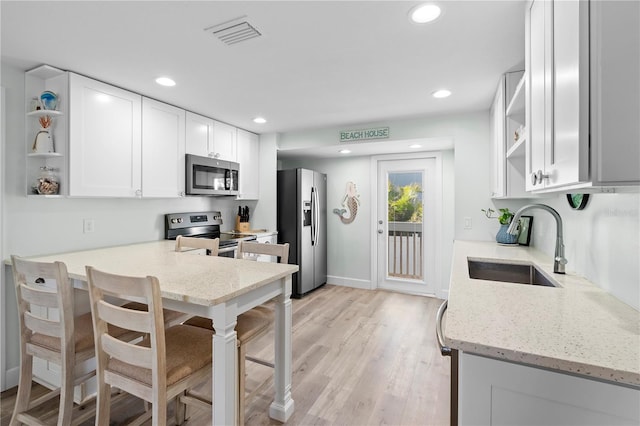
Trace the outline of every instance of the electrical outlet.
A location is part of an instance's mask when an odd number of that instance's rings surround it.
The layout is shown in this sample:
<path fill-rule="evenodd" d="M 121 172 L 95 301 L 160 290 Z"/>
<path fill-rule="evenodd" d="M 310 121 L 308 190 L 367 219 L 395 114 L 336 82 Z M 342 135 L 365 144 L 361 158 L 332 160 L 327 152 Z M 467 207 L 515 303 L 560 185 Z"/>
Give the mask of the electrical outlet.
<path fill-rule="evenodd" d="M 464 229 L 467 230 L 471 230 L 472 228 L 472 218 L 470 217 L 464 217 Z"/>
<path fill-rule="evenodd" d="M 93 233 L 95 229 L 95 223 L 94 219 L 84 219 L 83 222 L 83 227 L 84 233 Z"/>

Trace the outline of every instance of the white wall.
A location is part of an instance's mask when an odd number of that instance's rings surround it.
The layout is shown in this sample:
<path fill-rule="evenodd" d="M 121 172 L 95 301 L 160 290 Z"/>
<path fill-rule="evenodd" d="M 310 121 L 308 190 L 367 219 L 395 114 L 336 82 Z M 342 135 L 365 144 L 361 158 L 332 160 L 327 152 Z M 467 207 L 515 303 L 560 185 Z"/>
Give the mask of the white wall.
<path fill-rule="evenodd" d="M 575 273 L 588 279 L 618 298 L 636 309 L 640 309 L 640 195 L 636 193 L 616 193 L 612 194 L 592 194 L 586 208 L 580 212 L 570 208 L 564 195 L 541 201 L 557 210 L 563 219 L 565 255 L 569 262 L 566 266 L 567 273 Z M 537 209 L 526 212 L 534 217 L 532 236 L 532 245 L 552 256 L 555 250 L 555 222 L 550 214 Z"/>
<path fill-rule="evenodd" d="M 407 140 L 448 138 L 454 140 L 455 150 L 442 151 L 443 173 L 443 218 L 442 241 L 439 245 L 442 257 L 440 282 L 436 284 L 436 296 L 447 297 L 453 239 L 492 240 L 497 232 L 492 230 L 493 222 L 485 219 L 480 209 L 490 203 L 488 196 L 490 192 L 489 157 L 489 116 L 487 111 L 430 118 L 363 124 L 360 128 L 388 126 L 393 139 L 379 143 L 400 144 Z M 376 288 L 375 277 L 371 277 L 371 218 L 370 157 L 329 159 L 281 159 L 279 168 L 303 167 L 321 171 L 328 174 L 328 212 L 340 206 L 347 181 L 354 181 L 357 186 L 361 202 L 356 221 L 349 225 L 343 225 L 335 214 L 329 213 L 328 236 L 328 268 L 329 282 L 357 287 Z M 278 141 L 280 150 L 319 146 L 337 145 L 338 128 L 280 134 Z M 465 230 L 463 225 L 465 216 L 472 217 L 473 229 Z"/>

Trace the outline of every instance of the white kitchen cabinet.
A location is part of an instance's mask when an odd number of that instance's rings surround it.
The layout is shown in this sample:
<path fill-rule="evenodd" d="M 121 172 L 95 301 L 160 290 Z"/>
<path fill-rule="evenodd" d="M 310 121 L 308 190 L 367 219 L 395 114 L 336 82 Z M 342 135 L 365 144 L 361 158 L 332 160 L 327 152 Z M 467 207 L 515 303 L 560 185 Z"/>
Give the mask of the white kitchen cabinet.
<path fill-rule="evenodd" d="M 640 185 L 640 127 L 637 120 L 640 115 L 640 19 L 640 3 L 620 1 L 553 1 L 533 0 L 529 5 L 526 16 L 527 120 L 526 181 L 528 191 L 557 191 L 594 187 Z"/>
<path fill-rule="evenodd" d="M 148 197 L 167 198 L 184 196 L 185 190 L 185 110 L 147 98 L 143 98 L 142 113 L 142 197 Z"/>
<path fill-rule="evenodd" d="M 236 127 L 217 121 L 214 121 L 213 128 L 213 146 L 214 158 L 215 158 L 227 161 L 237 162 L 237 131 Z"/>
<path fill-rule="evenodd" d="M 187 112 L 186 119 L 186 153 L 228 161 L 237 162 L 237 128 L 194 113 Z"/>
<path fill-rule="evenodd" d="M 525 198 L 530 196 L 525 189 L 524 175 L 525 171 L 524 151 L 525 134 L 523 130 L 525 125 L 524 78 L 524 71 L 508 72 L 501 77 L 490 111 L 492 151 L 491 159 L 492 183 L 492 198 Z"/>
<path fill-rule="evenodd" d="M 243 200 L 255 200 L 259 199 L 260 167 L 260 149 L 259 136 L 253 133 L 238 128 L 237 133 L 237 155 L 239 166 L 239 193 L 236 199 Z"/>
<path fill-rule="evenodd" d="M 131 197 L 140 196 L 142 191 L 141 172 L 141 109 L 142 99 L 140 95 L 69 72 L 69 101 L 70 105 L 69 122 L 69 195 L 85 197 Z"/>
<path fill-rule="evenodd" d="M 206 157 L 214 157 L 215 154 L 213 150 L 213 134 L 214 120 L 188 111 L 186 113 L 186 153 Z"/>
<path fill-rule="evenodd" d="M 586 425 L 637 425 L 640 421 L 640 410 L 638 404 L 640 397 L 639 389 L 567 374 L 545 369 L 460 352 L 459 363 L 459 388 L 458 409 L 460 425 L 556 425 L 563 424 Z"/>

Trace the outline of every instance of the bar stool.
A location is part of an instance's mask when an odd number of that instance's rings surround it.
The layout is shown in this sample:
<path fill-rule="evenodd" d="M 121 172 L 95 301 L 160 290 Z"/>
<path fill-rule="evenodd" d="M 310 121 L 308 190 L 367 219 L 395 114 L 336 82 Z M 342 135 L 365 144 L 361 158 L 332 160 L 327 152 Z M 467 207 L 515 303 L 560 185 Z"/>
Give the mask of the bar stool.
<path fill-rule="evenodd" d="M 274 368 L 274 364 L 257 358 L 251 357 L 246 354 L 247 344 L 261 337 L 268 332 L 274 321 L 274 314 L 272 309 L 264 305 L 260 305 L 238 316 L 236 328 L 237 338 L 238 376 L 239 383 L 238 390 L 239 411 L 238 416 L 239 424 L 244 424 L 246 401 L 253 399 L 255 391 L 245 397 L 246 365 L 247 360 Z M 289 244 L 269 244 L 246 241 L 239 241 L 236 253 L 236 259 L 256 260 L 255 255 L 266 255 L 278 257 L 280 263 L 288 263 L 289 251 Z M 183 324 L 209 329 L 213 327 L 212 320 L 201 317 L 194 317 Z"/>
<path fill-rule="evenodd" d="M 57 424 L 61 426 L 76 425 L 92 417 L 96 409 L 84 408 L 80 414 L 73 406 L 74 386 L 83 383 L 95 375 L 95 369 L 77 376 L 75 371 L 77 365 L 95 356 L 91 312 L 76 317 L 74 311 L 73 288 L 68 276 L 66 265 L 60 262 L 46 263 L 29 261 L 14 255 L 11 256 L 18 308 L 20 335 L 20 375 L 15 406 L 10 424 L 42 425 L 41 420 L 26 412 L 60 395 Z M 61 387 L 30 402 L 33 374 L 33 356 L 60 365 Z M 133 339 L 142 336 L 138 333 L 119 328 L 111 328 L 114 337 L 121 339 Z M 56 309 L 59 315 L 49 315 L 49 309 Z"/>
<path fill-rule="evenodd" d="M 211 378 L 212 362 L 212 341 L 213 331 L 184 325 L 178 325 L 165 329 L 159 283 L 156 277 L 131 277 L 111 274 L 86 266 L 88 278 L 97 362 L 98 395 L 96 425 L 109 426 L 111 386 L 115 387 L 151 403 L 151 411 L 147 411 L 134 420 L 133 424 L 140 424 L 151 416 L 155 425 L 166 425 L 167 401 L 186 394 L 189 389 Z M 111 334 L 108 325 L 143 333 L 147 336 L 136 344 L 121 341 Z M 148 307 L 148 312 L 130 309 L 110 303 L 107 296 L 122 298 L 141 298 Z M 183 424 L 185 415 L 185 403 L 192 404 L 188 397 L 176 399 L 176 424 Z M 192 405 L 211 408 L 210 402 L 205 403 L 199 399 Z"/>

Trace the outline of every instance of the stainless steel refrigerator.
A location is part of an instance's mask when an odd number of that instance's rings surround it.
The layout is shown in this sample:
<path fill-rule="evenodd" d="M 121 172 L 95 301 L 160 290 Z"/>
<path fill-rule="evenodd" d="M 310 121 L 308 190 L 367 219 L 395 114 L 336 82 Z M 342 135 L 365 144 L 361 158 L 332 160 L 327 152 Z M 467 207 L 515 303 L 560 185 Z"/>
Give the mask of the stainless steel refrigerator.
<path fill-rule="evenodd" d="M 326 227 L 327 219 L 326 196 L 326 175 L 315 171 L 299 168 L 278 171 L 277 180 L 277 206 L 278 228 L 278 243 L 290 243 L 289 263 L 299 265 L 299 271 L 293 275 L 293 281 L 292 296 L 298 298 L 326 283 L 327 275 L 327 246 Z"/>

